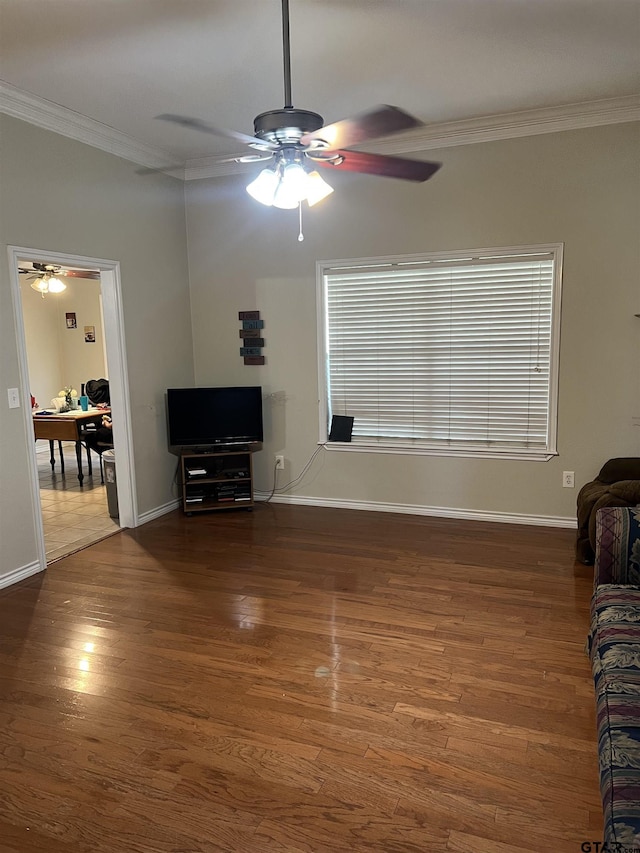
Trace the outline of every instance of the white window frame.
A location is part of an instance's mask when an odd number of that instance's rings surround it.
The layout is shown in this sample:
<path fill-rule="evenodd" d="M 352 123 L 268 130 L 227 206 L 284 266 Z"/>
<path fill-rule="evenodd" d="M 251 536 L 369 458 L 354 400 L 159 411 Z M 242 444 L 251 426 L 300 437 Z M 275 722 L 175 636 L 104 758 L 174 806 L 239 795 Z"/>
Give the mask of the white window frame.
<path fill-rule="evenodd" d="M 316 265 L 318 342 L 319 402 L 319 442 L 329 450 L 356 452 L 504 459 L 535 461 L 547 461 L 557 455 L 557 430 L 561 297 L 562 283 L 563 243 L 531 245 L 476 249 L 377 257 L 318 261 Z M 427 440 L 368 440 L 354 436 L 351 442 L 328 442 L 328 339 L 325 276 L 332 271 L 379 265 L 528 255 L 526 254 L 551 254 L 553 258 L 553 291 L 552 298 L 547 447 L 532 449 L 508 448 L 449 447 L 431 443 Z"/>

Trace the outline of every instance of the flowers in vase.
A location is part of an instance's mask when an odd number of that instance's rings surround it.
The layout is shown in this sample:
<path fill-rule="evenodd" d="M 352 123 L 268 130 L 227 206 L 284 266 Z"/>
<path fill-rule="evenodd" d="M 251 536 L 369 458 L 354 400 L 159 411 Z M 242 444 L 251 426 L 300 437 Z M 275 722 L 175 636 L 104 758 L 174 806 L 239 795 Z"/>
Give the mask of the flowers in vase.
<path fill-rule="evenodd" d="M 77 390 L 70 386 L 66 386 L 61 390 L 59 391 L 58 396 L 65 398 L 65 402 L 68 409 L 72 409 L 74 405 L 73 397 L 77 397 Z"/>

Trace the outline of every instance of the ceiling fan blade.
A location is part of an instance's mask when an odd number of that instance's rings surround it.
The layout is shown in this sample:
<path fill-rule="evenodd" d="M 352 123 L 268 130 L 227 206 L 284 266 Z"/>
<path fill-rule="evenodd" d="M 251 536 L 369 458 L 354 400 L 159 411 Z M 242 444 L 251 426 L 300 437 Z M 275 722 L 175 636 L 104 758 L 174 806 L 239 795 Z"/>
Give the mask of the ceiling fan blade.
<path fill-rule="evenodd" d="M 158 119 L 178 124 L 185 127 L 212 135 L 230 138 L 260 150 L 265 150 L 269 151 L 274 150 L 274 146 L 268 142 L 259 138 L 228 129 L 215 127 L 199 119 L 173 114 L 163 114 L 155 117 Z"/>
<path fill-rule="evenodd" d="M 367 140 L 376 138 L 423 125 L 421 121 L 396 107 L 388 105 L 383 105 L 368 111 L 336 122 L 309 133 L 303 135 L 300 141 L 303 145 L 308 145 L 328 148 L 334 150 L 352 146 Z"/>
<path fill-rule="evenodd" d="M 100 278 L 100 272 L 95 270 L 66 270 L 62 269 L 56 274 L 65 277 L 75 277 L 84 279 L 99 280 Z"/>
<path fill-rule="evenodd" d="M 35 279 L 40 277 L 48 272 L 52 277 L 75 277 L 85 279 L 100 280 L 100 272 L 95 270 L 69 270 L 57 268 L 43 269 L 31 269 L 19 268 L 18 273 L 28 275 Z M 38 264 L 37 267 L 43 267 L 44 265 Z"/>
<path fill-rule="evenodd" d="M 60 268 L 59 266 L 51 264 L 46 264 L 34 261 L 33 260 L 31 269 L 19 267 L 18 272 L 22 274 L 29 274 L 37 277 L 48 272 L 53 275 L 59 274 Z"/>
<path fill-rule="evenodd" d="M 441 167 L 440 163 L 407 159 L 392 156 L 345 150 L 331 152 L 331 158 L 316 156 L 307 152 L 307 157 L 319 166 L 341 170 L 397 178 L 410 181 L 421 182 L 428 180 Z"/>

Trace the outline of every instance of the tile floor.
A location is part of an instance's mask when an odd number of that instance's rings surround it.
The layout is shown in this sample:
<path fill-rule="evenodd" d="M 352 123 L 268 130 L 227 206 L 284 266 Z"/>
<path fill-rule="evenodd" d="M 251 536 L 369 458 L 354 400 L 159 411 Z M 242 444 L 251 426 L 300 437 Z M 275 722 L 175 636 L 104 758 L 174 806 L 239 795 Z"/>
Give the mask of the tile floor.
<path fill-rule="evenodd" d="M 82 488 L 77 478 L 77 466 L 74 443 L 62 443 L 65 463 L 65 473 L 61 475 L 58 449 L 56 444 L 56 463 L 53 473 L 50 464 L 49 443 L 40 440 L 37 444 L 37 458 L 42 512 L 44 527 L 47 564 L 117 532 L 120 528 L 117 520 L 110 517 L 108 512 L 106 488 L 100 481 L 99 458 L 93 453 L 93 474 L 89 477 L 87 471 L 86 454 L 83 450 L 83 469 L 85 476 Z"/>

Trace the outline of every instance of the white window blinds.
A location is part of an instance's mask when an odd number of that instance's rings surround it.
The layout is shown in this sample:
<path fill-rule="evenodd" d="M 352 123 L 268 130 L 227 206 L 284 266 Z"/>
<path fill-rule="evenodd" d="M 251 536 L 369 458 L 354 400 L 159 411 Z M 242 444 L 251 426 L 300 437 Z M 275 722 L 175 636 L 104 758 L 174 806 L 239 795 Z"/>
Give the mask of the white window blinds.
<path fill-rule="evenodd" d="M 354 416 L 353 442 L 416 445 L 447 448 L 549 452 L 556 435 L 550 428 L 554 349 L 553 327 L 555 252 L 549 251 L 508 255 L 496 256 L 413 260 L 348 267 L 333 266 L 322 269 L 325 327 L 327 413 Z"/>

